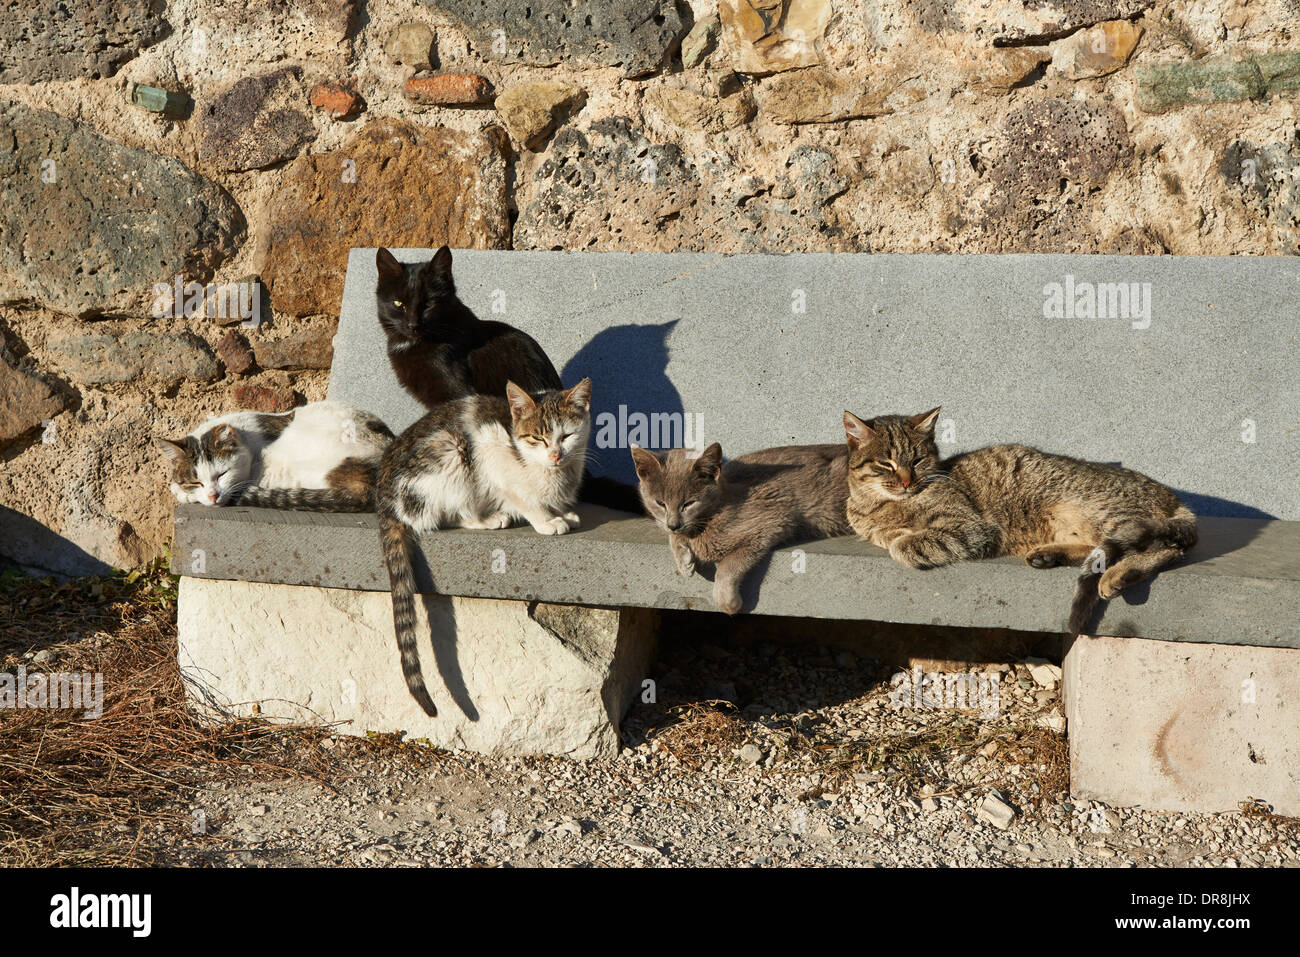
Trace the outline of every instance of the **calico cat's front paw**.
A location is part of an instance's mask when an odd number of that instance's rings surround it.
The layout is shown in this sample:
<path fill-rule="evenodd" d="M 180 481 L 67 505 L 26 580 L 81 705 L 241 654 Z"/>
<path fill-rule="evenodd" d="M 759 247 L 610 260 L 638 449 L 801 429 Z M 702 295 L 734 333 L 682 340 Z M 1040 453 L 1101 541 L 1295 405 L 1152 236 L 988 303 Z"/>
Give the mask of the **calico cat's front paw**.
<path fill-rule="evenodd" d="M 484 517 L 472 523 L 468 523 L 463 527 L 474 529 L 496 530 L 503 529 L 510 527 L 512 520 L 511 516 L 505 512 L 501 512 Z"/>
<path fill-rule="evenodd" d="M 743 604 L 739 589 L 735 583 L 724 580 L 716 580 L 713 587 L 713 602 L 718 609 L 729 615 L 734 615 L 740 612 Z"/>
<path fill-rule="evenodd" d="M 548 520 L 537 523 L 532 523 L 533 527 L 539 534 L 546 535 L 558 535 L 567 533 L 570 529 L 570 527 L 564 516 L 557 516 Z"/>

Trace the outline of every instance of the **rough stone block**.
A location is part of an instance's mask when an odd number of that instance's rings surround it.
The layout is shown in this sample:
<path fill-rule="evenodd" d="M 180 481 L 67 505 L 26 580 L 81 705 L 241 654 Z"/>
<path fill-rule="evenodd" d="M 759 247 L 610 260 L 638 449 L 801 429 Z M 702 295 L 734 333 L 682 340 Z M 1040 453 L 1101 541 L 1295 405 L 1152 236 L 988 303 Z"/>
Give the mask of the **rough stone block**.
<path fill-rule="evenodd" d="M 399 668 L 389 593 L 195 579 L 181 579 L 178 607 L 180 662 L 190 682 L 191 698 L 202 710 L 249 714 L 256 702 L 263 716 L 279 720 L 346 722 L 339 731 L 355 734 L 402 731 L 441 747 L 495 754 L 555 754 L 581 759 L 610 756 L 619 750 L 619 722 L 639 690 L 654 650 L 655 612 L 642 609 L 613 609 L 427 595 L 417 604 L 423 674 L 440 713 L 428 718 L 410 696 Z"/>
<path fill-rule="evenodd" d="M 1069 728 L 1071 787 L 1075 796 L 1118 805 L 1173 811 L 1218 812 L 1236 810 L 1240 802 L 1250 797 L 1268 802 L 1278 814 L 1300 815 L 1300 660 L 1300 649 L 1172 642 L 1126 638 L 1083 637 L 1071 643 L 1064 664 L 1064 698 Z"/>

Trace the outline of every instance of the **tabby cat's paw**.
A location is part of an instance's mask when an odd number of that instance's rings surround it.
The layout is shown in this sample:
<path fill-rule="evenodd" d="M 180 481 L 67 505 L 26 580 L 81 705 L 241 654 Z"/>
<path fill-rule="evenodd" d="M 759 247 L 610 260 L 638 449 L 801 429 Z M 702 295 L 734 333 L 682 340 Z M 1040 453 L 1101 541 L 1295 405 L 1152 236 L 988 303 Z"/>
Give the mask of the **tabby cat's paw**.
<path fill-rule="evenodd" d="M 920 570 L 925 570 L 935 567 L 935 563 L 927 558 L 922 552 L 917 543 L 917 536 L 910 534 L 897 537 L 889 547 L 889 553 L 896 562 Z"/>
<path fill-rule="evenodd" d="M 1141 581 L 1146 577 L 1141 571 L 1116 567 L 1108 570 L 1102 575 L 1098 583 L 1098 595 L 1105 600 L 1110 600 L 1116 597 L 1125 589 Z"/>
<path fill-rule="evenodd" d="M 558 535 L 567 533 L 569 530 L 569 525 L 563 516 L 557 516 L 545 522 L 532 524 L 534 528 L 539 534 L 546 535 Z"/>
<path fill-rule="evenodd" d="M 684 557 L 674 556 L 678 576 L 690 578 L 695 573 L 696 567 L 693 557 L 687 556 Z"/>
<path fill-rule="evenodd" d="M 1036 549 L 1027 555 L 1025 560 L 1028 565 L 1037 569 L 1047 569 L 1057 567 L 1068 563 L 1066 555 L 1062 550 L 1048 546 Z"/>

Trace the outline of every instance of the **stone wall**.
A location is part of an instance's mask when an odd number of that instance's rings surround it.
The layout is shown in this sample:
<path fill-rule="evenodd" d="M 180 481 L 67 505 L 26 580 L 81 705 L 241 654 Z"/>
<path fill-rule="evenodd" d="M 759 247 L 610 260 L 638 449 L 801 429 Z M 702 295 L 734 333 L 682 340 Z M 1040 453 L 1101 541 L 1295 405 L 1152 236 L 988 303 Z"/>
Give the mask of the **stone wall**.
<path fill-rule="evenodd" d="M 276 410 L 323 397 L 347 248 L 382 245 L 595 250 L 1043 252 L 1293 255 L 1300 251 L 1300 0 L 586 0 L 91 0 L 0 0 L 0 555 L 59 571 L 139 564 L 160 553 L 170 537 L 170 500 L 150 434 L 187 432 L 202 416 L 240 405 Z M 217 289 L 262 305 L 254 329 L 235 305 L 214 316 Z"/>

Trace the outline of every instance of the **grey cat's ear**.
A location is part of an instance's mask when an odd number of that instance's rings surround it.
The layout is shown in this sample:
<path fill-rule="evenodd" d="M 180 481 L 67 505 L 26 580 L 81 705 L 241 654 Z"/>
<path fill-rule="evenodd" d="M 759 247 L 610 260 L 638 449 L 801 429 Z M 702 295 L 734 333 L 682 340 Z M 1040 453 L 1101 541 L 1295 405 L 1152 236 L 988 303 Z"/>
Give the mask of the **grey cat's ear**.
<path fill-rule="evenodd" d="M 512 381 L 508 381 L 506 387 L 506 393 L 513 419 L 517 419 L 534 410 L 536 405 L 534 399 Z"/>
<path fill-rule="evenodd" d="M 173 462 L 180 462 L 187 458 L 188 454 L 184 440 L 173 440 L 160 436 L 154 436 L 153 441 L 156 446 L 165 453 L 169 460 Z"/>
<path fill-rule="evenodd" d="M 404 267 L 386 248 L 380 247 L 376 253 L 376 265 L 380 284 L 387 284 L 400 281 L 404 274 Z"/>
<path fill-rule="evenodd" d="M 694 468 L 697 473 L 711 481 L 716 481 L 720 475 L 722 460 L 722 451 L 719 443 L 715 442 L 708 446 L 695 461 Z"/>
<path fill-rule="evenodd" d="M 584 379 L 564 393 L 566 403 L 587 410 L 590 406 L 592 383 L 589 377 Z"/>
<path fill-rule="evenodd" d="M 658 456 L 648 450 L 634 444 L 630 444 L 630 451 L 638 478 L 643 480 L 648 479 L 660 473 L 662 469 L 662 463 Z"/>
<path fill-rule="evenodd" d="M 941 407 L 937 407 L 929 411 L 913 416 L 909 420 L 914 428 L 918 431 L 924 434 L 933 435 L 936 423 Z"/>
<path fill-rule="evenodd" d="M 875 434 L 869 424 L 852 413 L 846 410 L 843 413 L 843 423 L 849 447 L 855 449 L 874 438 Z"/>

